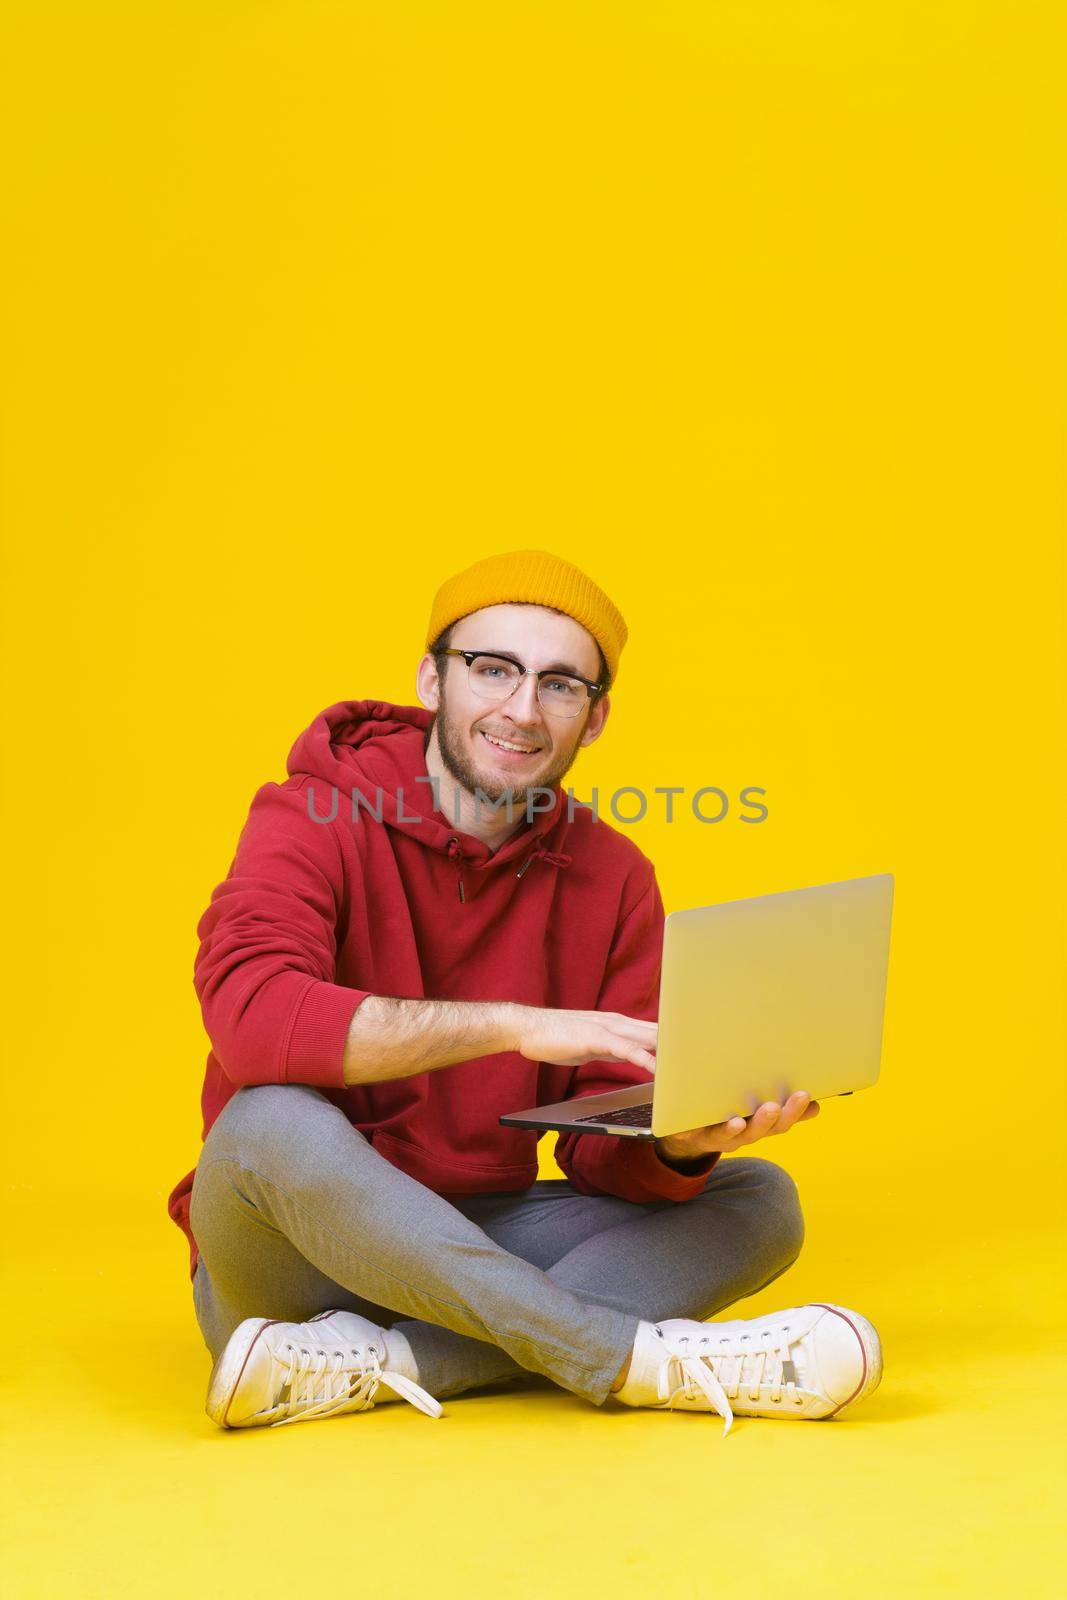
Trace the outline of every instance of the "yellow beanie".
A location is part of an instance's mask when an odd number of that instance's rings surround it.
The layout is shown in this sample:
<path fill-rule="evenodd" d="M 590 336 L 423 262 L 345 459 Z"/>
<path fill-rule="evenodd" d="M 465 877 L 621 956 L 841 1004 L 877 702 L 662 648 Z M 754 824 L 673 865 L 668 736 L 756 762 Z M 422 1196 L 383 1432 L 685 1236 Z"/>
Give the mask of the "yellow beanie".
<path fill-rule="evenodd" d="M 525 550 L 498 554 L 481 560 L 443 583 L 433 600 L 426 640 L 427 650 L 450 624 L 475 611 L 498 604 L 528 602 L 559 610 L 575 619 L 598 641 L 608 667 L 608 685 L 614 684 L 621 652 L 629 633 L 621 613 L 592 579 L 569 562 L 546 551 Z"/>

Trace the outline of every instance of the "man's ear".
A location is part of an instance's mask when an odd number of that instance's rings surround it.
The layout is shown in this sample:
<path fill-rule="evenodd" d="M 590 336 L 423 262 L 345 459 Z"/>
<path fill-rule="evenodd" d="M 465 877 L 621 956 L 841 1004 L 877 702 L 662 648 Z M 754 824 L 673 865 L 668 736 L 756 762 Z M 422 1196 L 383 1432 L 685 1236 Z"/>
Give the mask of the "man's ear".
<path fill-rule="evenodd" d="M 428 653 L 422 657 L 417 670 L 416 683 L 418 699 L 425 708 L 435 713 L 439 710 L 440 696 L 440 683 L 435 658 Z"/>
<path fill-rule="evenodd" d="M 586 726 L 579 742 L 581 748 L 593 743 L 600 735 L 607 721 L 610 710 L 610 696 L 606 694 L 598 698 L 589 714 Z"/>

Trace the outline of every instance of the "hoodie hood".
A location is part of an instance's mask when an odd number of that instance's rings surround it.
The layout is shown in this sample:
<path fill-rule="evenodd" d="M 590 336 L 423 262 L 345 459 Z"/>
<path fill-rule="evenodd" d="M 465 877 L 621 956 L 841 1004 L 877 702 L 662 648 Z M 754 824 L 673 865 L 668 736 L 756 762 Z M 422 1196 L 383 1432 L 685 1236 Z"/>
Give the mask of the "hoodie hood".
<path fill-rule="evenodd" d="M 336 805 L 338 816 L 350 818 L 354 802 L 374 826 L 380 807 L 381 823 L 448 857 L 463 869 L 478 871 L 513 862 L 520 876 L 534 859 L 541 858 L 558 867 L 567 867 L 572 859 L 564 847 L 573 824 L 567 815 L 567 797 L 559 784 L 552 786 L 552 808 L 539 811 L 527 822 L 524 808 L 516 808 L 522 824 L 494 853 L 485 842 L 460 830 L 445 811 L 436 809 L 424 753 L 435 715 L 426 708 L 366 700 L 340 702 L 321 712 L 295 742 L 286 761 L 289 777 L 313 779 L 315 813 L 324 819 Z"/>

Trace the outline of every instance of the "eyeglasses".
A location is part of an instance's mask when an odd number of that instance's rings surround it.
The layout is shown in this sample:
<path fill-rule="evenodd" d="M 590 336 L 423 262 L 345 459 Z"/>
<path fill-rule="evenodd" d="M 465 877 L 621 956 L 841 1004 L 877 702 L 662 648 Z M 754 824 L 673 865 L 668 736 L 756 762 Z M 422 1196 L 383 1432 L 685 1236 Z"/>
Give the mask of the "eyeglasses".
<path fill-rule="evenodd" d="M 484 699 L 500 702 L 510 698 L 528 673 L 534 672 L 537 680 L 537 698 L 544 710 L 554 716 L 575 717 L 601 692 L 603 685 L 550 669 L 535 671 L 508 657 L 447 647 L 436 654 L 459 657 L 467 662 L 469 683 L 472 692 Z"/>

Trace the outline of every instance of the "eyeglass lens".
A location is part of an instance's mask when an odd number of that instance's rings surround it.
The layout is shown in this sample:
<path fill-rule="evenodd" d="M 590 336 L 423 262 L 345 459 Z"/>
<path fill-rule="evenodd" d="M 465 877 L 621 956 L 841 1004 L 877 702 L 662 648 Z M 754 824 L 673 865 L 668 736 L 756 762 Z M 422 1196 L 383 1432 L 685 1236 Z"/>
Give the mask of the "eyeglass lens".
<path fill-rule="evenodd" d="M 516 689 L 523 675 L 518 666 L 505 658 L 485 655 L 474 657 L 469 664 L 469 681 L 473 692 L 486 699 L 502 700 L 508 698 Z M 552 674 L 538 680 L 538 698 L 545 710 L 555 715 L 572 716 L 578 714 L 589 698 L 585 683 L 562 674 Z"/>

